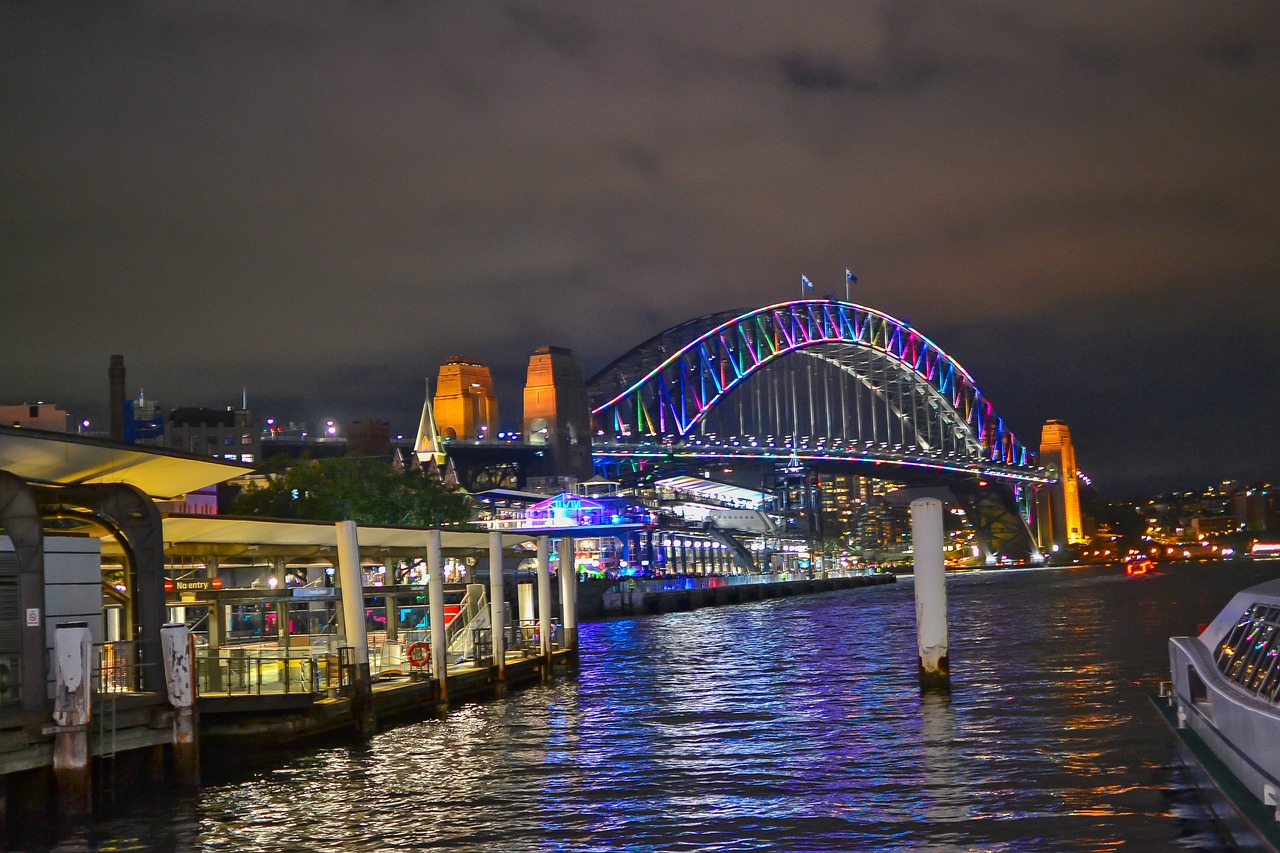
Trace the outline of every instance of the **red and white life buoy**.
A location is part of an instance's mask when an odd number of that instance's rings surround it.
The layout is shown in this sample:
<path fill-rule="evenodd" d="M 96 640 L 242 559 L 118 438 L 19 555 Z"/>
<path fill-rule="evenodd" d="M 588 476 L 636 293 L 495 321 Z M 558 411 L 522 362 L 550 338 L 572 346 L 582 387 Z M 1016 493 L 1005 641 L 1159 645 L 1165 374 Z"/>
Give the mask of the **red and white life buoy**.
<path fill-rule="evenodd" d="M 407 647 L 406 654 L 407 659 L 413 667 L 421 667 L 426 665 L 430 658 L 430 648 L 428 644 L 420 642 L 414 642 Z"/>

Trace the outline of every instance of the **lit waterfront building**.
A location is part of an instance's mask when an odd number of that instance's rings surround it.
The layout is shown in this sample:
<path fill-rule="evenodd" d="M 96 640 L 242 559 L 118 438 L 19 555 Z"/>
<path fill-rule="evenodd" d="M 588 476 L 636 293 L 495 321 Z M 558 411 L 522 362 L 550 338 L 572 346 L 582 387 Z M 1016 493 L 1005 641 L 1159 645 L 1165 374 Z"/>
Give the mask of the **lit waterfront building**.
<path fill-rule="evenodd" d="M 1064 550 L 1068 545 L 1085 544 L 1088 540 L 1083 527 L 1079 496 L 1078 471 L 1068 425 L 1055 420 L 1049 420 L 1043 425 L 1039 456 L 1041 464 L 1058 475 L 1058 482 L 1051 486 L 1041 486 L 1037 499 L 1037 524 L 1040 547 L 1045 550 Z"/>

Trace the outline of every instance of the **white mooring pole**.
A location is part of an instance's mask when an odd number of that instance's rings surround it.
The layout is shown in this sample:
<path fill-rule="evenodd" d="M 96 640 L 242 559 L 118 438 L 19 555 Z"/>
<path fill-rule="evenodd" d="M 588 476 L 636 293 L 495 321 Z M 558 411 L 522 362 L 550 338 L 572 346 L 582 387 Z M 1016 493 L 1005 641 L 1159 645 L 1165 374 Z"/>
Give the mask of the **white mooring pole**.
<path fill-rule="evenodd" d="M 914 556 L 914 587 L 919 657 L 919 677 L 922 688 L 949 688 L 950 681 L 947 626 L 945 566 L 943 552 L 943 529 L 942 502 L 934 498 L 919 498 L 912 501 L 910 506 Z"/>
<path fill-rule="evenodd" d="M 53 716 L 55 724 L 53 766 L 56 783 L 58 815 L 64 821 L 80 821 L 88 818 L 92 810 L 92 768 L 89 747 L 89 724 L 91 720 L 92 681 L 91 634 L 86 622 L 68 622 L 57 625 L 54 639 L 55 699 Z"/>
<path fill-rule="evenodd" d="M 198 790 L 200 786 L 199 742 L 195 718 L 195 707 L 197 692 L 194 652 L 194 641 L 187 626 L 182 623 L 168 623 L 161 627 L 161 643 L 168 699 L 174 710 L 172 756 L 177 785 L 190 790 Z"/>
<path fill-rule="evenodd" d="M 537 610 L 539 647 L 538 652 L 544 659 L 544 676 L 549 674 L 552 648 L 551 625 L 551 589 L 549 567 L 549 558 L 550 544 L 548 536 L 540 536 L 537 541 L 537 587 L 538 603 Z"/>
<path fill-rule="evenodd" d="M 427 544 L 428 593 L 428 615 L 430 638 L 431 672 L 437 684 L 437 702 L 442 705 L 447 705 L 448 698 L 447 679 L 446 635 L 444 620 L 444 599 L 441 530 L 426 530 Z"/>
<path fill-rule="evenodd" d="M 353 678 L 352 711 L 358 737 L 368 740 L 377 726 L 373 704 L 364 596 L 356 523 L 347 519 L 337 522 L 338 573 L 343 633 L 347 644 L 352 650 Z"/>
<path fill-rule="evenodd" d="M 562 645 L 564 649 L 576 653 L 577 647 L 576 594 L 577 581 L 576 562 L 576 541 L 571 537 L 566 536 L 561 539 L 558 568 L 560 587 L 562 619 Z"/>
<path fill-rule="evenodd" d="M 492 529 L 489 534 L 490 612 L 493 664 L 496 668 L 496 680 L 500 686 L 505 682 L 505 610 L 503 570 L 502 533 Z"/>

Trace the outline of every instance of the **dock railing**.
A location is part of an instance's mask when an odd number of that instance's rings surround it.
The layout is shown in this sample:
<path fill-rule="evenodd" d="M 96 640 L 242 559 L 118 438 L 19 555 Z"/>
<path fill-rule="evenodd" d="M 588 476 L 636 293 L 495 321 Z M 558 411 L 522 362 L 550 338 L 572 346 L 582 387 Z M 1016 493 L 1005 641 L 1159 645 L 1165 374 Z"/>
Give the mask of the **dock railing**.
<path fill-rule="evenodd" d="M 519 651 L 528 656 L 537 656 L 540 651 L 540 624 L 538 619 L 521 620 L 513 626 L 509 626 L 508 649 L 512 651 Z M 552 648 L 560 648 L 562 634 L 559 620 L 552 620 L 551 626 L 552 636 Z"/>
<path fill-rule="evenodd" d="M 269 648 L 230 648 L 197 651 L 196 657 L 198 693 L 240 695 L 323 693 L 333 690 L 343 693 L 350 680 L 342 650 L 315 652 L 309 649 Z"/>
<path fill-rule="evenodd" d="M 138 691 L 139 683 L 138 644 L 133 641 L 115 641 L 95 645 L 96 658 L 94 691 L 100 693 L 132 693 Z"/>

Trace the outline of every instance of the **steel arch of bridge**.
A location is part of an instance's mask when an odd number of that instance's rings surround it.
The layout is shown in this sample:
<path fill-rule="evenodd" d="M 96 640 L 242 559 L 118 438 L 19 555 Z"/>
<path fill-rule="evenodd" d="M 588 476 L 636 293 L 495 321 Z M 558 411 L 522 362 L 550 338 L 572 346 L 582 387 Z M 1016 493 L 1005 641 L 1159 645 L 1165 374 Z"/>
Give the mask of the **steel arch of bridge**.
<path fill-rule="evenodd" d="M 709 416 L 750 379 L 791 355 L 807 356 L 861 383 L 882 405 L 887 433 L 896 421 L 902 438 L 886 455 L 907 465 L 916 459 L 933 467 L 975 471 L 1031 481 L 1048 481 L 967 372 L 955 359 L 910 325 L 873 308 L 830 299 L 809 299 L 783 302 L 747 312 L 710 315 L 671 328 L 620 358 L 589 382 L 597 454 L 608 445 L 640 444 L 657 440 L 669 446 L 693 444 Z M 867 435 L 842 435 L 851 443 L 803 449 L 830 458 L 857 452 L 866 455 Z M 800 436 L 792 434 L 786 444 L 793 454 L 800 450 Z M 863 428 L 863 414 L 858 414 L 859 431 Z"/>

